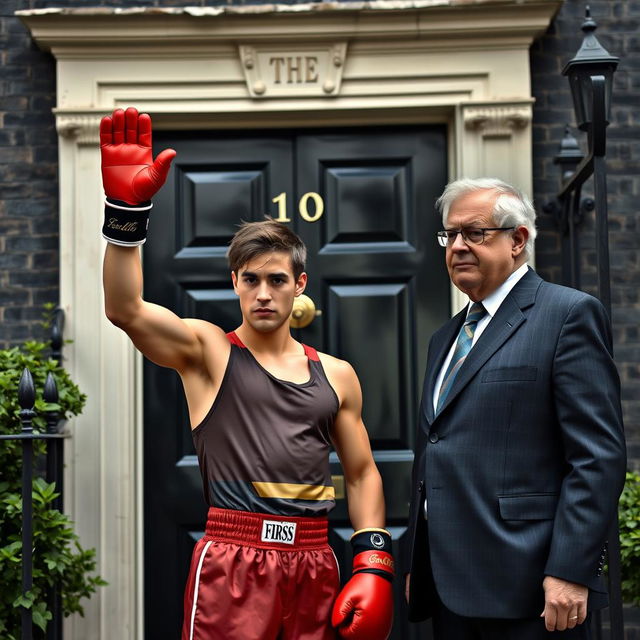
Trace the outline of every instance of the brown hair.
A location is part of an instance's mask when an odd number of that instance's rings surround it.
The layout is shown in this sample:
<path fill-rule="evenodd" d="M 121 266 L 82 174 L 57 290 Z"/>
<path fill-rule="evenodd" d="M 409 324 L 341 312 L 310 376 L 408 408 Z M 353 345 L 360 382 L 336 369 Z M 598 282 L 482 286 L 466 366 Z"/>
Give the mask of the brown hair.
<path fill-rule="evenodd" d="M 253 222 L 243 222 L 231 241 L 227 254 L 229 266 L 237 275 L 240 268 L 261 254 L 276 251 L 286 252 L 290 255 L 294 278 L 297 279 L 304 270 L 307 250 L 305 245 L 298 235 L 285 225 L 269 218 L 263 221 Z"/>

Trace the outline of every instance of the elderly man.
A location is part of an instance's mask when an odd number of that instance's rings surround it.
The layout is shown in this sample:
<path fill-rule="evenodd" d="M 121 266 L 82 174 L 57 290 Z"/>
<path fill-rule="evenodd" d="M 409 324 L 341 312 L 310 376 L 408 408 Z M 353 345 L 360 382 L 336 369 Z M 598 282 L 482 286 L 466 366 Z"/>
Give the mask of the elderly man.
<path fill-rule="evenodd" d="M 607 604 L 602 577 L 607 534 L 623 484 L 626 459 L 617 374 L 611 353 L 611 331 L 607 314 L 598 300 L 582 292 L 547 283 L 527 266 L 536 234 L 535 213 L 529 200 L 514 187 L 494 179 L 461 180 L 449 184 L 438 202 L 444 229 L 438 235 L 452 283 L 470 298 L 469 305 L 433 335 L 429 347 L 414 465 L 410 524 L 413 542 L 406 568 L 410 620 L 433 619 L 435 640 L 535 640 L 545 638 L 589 638 L 589 612 Z"/>

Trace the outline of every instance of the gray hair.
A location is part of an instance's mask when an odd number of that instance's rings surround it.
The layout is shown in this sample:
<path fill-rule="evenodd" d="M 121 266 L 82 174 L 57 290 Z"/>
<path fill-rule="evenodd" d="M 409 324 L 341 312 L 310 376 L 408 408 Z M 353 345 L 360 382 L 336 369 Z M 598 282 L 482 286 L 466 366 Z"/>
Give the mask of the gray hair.
<path fill-rule="evenodd" d="M 536 215 L 535 210 L 529 198 L 518 189 L 496 178 L 480 178 L 476 179 L 462 178 L 448 184 L 440 197 L 436 202 L 436 207 L 442 216 L 443 225 L 446 226 L 449 210 L 454 201 L 460 197 L 472 192 L 484 190 L 492 190 L 498 193 L 492 214 L 496 227 L 512 227 L 525 226 L 529 232 L 529 236 L 524 250 L 527 260 L 533 256 L 535 239 L 537 234 L 535 223 Z"/>

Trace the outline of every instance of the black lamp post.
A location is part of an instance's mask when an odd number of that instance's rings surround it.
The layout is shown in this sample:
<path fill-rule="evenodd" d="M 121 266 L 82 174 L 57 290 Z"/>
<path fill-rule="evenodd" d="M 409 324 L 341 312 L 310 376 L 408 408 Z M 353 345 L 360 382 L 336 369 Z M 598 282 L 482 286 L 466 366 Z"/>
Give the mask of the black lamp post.
<path fill-rule="evenodd" d="M 597 27 L 587 7 L 585 20 L 582 27 L 585 36 L 577 55 L 564 67 L 563 74 L 569 78 L 578 128 L 588 133 L 588 153 L 571 176 L 562 175 L 565 182 L 557 196 L 560 206 L 559 216 L 561 220 L 575 219 L 576 213 L 580 211 L 580 190 L 585 181 L 593 175 L 598 292 L 600 299 L 610 315 L 611 302 L 609 274 L 608 223 L 605 154 L 606 150 L 606 129 L 608 124 L 614 73 L 619 61 L 617 57 L 611 56 L 601 45 L 593 33 Z"/>
<path fill-rule="evenodd" d="M 579 287 L 579 253 L 575 226 L 585 206 L 580 199 L 582 185 L 592 176 L 594 197 L 590 208 L 595 210 L 595 224 L 598 296 L 610 317 L 611 305 L 609 264 L 607 198 L 605 157 L 606 151 L 606 129 L 609 124 L 613 78 L 619 59 L 609 54 L 600 44 L 594 34 L 597 25 L 591 17 L 588 5 L 585 20 L 582 26 L 584 37 L 582 45 L 574 58 L 564 67 L 563 74 L 569 79 L 578 129 L 586 132 L 588 137 L 588 153 L 580 162 L 577 146 L 567 133 L 556 161 L 563 169 L 563 185 L 557 195 L 557 203 L 549 207 L 558 217 L 563 238 L 563 248 L 568 249 L 569 255 L 562 258 L 571 265 L 571 285 Z M 622 640 L 624 636 L 621 585 L 620 550 L 617 513 L 608 533 L 608 560 L 610 636 L 611 640 Z M 577 161 L 579 165 L 570 173 Z M 601 638 L 601 628 L 596 631 Z"/>

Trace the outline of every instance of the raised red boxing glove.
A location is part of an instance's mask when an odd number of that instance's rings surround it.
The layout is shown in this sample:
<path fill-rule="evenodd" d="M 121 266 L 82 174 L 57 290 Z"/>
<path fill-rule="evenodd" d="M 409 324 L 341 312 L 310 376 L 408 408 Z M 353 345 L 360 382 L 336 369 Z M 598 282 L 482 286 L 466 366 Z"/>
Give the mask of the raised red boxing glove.
<path fill-rule="evenodd" d="M 139 114 L 136 108 L 130 107 L 125 111 L 121 109 L 115 110 L 111 116 L 104 117 L 100 124 L 100 146 L 101 152 L 103 185 L 106 197 L 105 220 L 103 235 L 110 242 L 127 246 L 142 244 L 146 237 L 146 228 L 148 220 L 148 212 L 151 208 L 151 197 L 159 190 L 166 180 L 171 164 L 176 152 L 172 149 L 163 150 L 154 161 L 152 153 L 152 134 L 151 119 L 148 114 Z"/>
<path fill-rule="evenodd" d="M 166 180 L 172 161 L 176 154 L 175 150 L 167 149 L 160 153 L 154 162 L 152 154 L 152 129 L 150 116 L 144 113 L 139 114 L 136 108 L 130 107 L 125 111 L 121 109 L 115 110 L 111 117 L 107 116 L 102 119 L 100 126 L 100 145 L 101 151 L 103 184 L 106 196 L 111 200 L 122 201 L 130 205 L 138 205 L 147 201 L 159 190 Z"/>
<path fill-rule="evenodd" d="M 352 577 L 345 585 L 334 603 L 332 615 L 332 625 L 336 627 L 340 637 L 352 640 L 387 640 L 391 631 L 393 619 L 393 594 L 392 583 L 394 572 L 394 565 L 391 553 L 391 536 L 385 529 L 362 529 L 353 534 L 351 541 L 354 555 Z"/>

